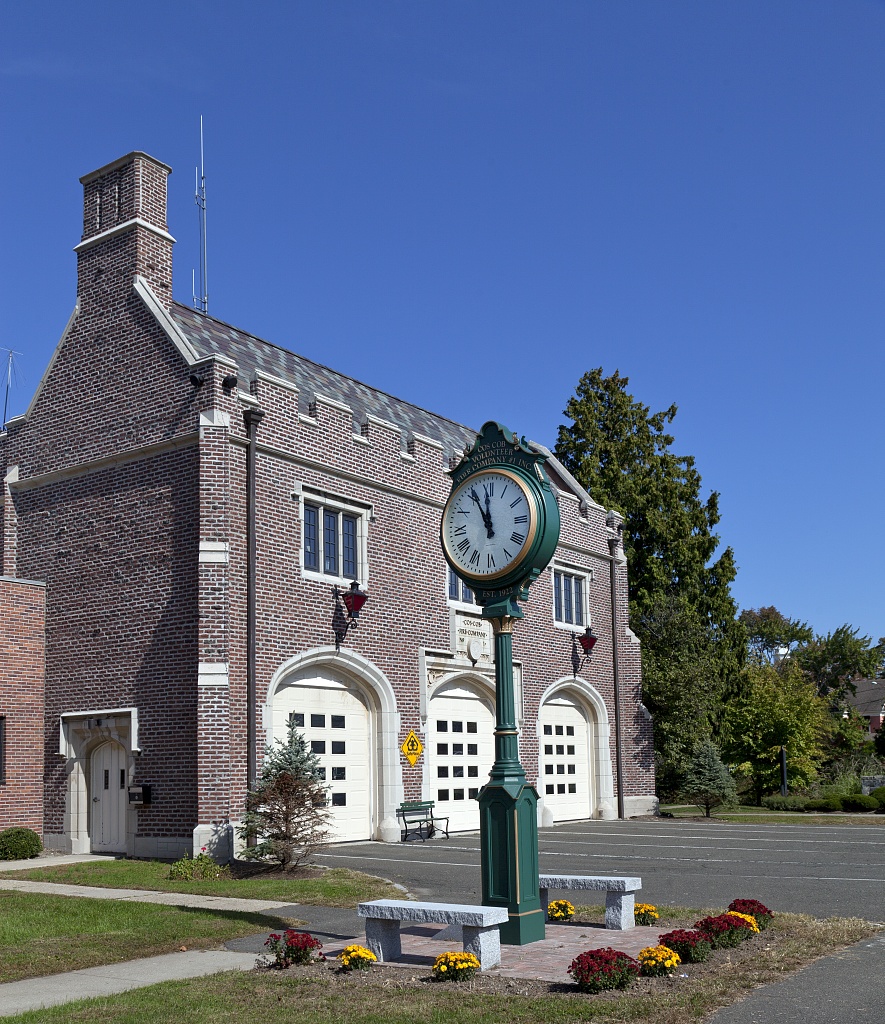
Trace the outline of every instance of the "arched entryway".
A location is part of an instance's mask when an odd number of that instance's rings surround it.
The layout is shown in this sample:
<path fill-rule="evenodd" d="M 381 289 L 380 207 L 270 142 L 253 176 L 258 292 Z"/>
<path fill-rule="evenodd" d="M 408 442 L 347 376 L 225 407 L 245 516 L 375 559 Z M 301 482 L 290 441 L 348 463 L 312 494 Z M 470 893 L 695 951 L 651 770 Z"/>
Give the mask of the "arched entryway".
<path fill-rule="evenodd" d="M 336 652 L 334 648 L 322 648 L 297 656 L 277 671 L 269 692 L 266 718 L 268 743 L 284 739 L 291 719 L 319 758 L 329 795 L 330 824 L 335 842 L 398 838 L 395 813 L 399 765 L 395 750 L 398 724 L 392 688 L 378 668 L 351 651 Z"/>
<path fill-rule="evenodd" d="M 428 751 L 425 796 L 434 801 L 436 814 L 449 817 L 449 831 L 466 831 L 479 829 L 478 793 L 488 780 L 490 770 L 494 762 L 494 738 L 495 722 L 493 693 L 485 683 L 463 676 L 450 679 L 439 684 L 429 697 L 426 733 Z"/>
<path fill-rule="evenodd" d="M 548 820 L 563 821 L 612 816 L 613 779 L 609 741 L 609 727 L 607 709 L 599 692 L 591 685 L 582 680 L 566 679 L 553 684 L 543 696 L 539 711 L 538 726 L 539 759 L 538 791 L 543 803 L 544 815 Z"/>

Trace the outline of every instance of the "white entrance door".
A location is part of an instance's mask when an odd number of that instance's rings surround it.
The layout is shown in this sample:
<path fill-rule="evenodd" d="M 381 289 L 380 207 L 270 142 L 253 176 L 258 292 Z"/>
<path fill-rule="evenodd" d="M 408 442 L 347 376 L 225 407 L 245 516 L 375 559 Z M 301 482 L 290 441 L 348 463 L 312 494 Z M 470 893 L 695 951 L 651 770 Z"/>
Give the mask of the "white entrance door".
<path fill-rule="evenodd" d="M 435 813 L 449 817 L 449 829 L 455 831 L 479 830 L 479 810 L 476 798 L 481 787 L 487 782 L 494 759 L 494 714 L 475 692 L 465 687 L 449 688 L 429 701 L 427 737 L 431 748 L 429 762 L 431 774 L 430 799 L 435 800 Z"/>
<path fill-rule="evenodd" d="M 110 739 L 95 749 L 91 757 L 91 826 L 90 831 L 92 852 L 126 852 L 126 816 L 128 803 L 125 752 L 120 744 Z"/>
<path fill-rule="evenodd" d="M 540 794 L 556 820 L 575 820 L 590 818 L 593 806 L 593 783 L 590 764 L 590 749 L 591 729 L 582 705 L 560 694 L 542 706 L 540 714 Z"/>
<path fill-rule="evenodd" d="M 371 839 L 373 810 L 371 797 L 374 774 L 370 756 L 370 721 L 369 710 L 360 695 L 334 676 L 313 672 L 309 678 L 299 680 L 278 690 L 274 700 L 273 715 L 273 739 L 285 740 L 290 716 L 319 760 L 327 788 L 333 842 Z"/>

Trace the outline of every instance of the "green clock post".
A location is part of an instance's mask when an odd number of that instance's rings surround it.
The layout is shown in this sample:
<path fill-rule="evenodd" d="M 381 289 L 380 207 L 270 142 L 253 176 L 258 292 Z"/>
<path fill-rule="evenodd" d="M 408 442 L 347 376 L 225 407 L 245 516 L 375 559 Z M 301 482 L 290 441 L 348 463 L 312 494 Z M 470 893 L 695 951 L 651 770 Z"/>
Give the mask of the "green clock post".
<path fill-rule="evenodd" d="M 491 421 L 485 424 L 471 449 L 452 472 L 453 487 L 443 513 L 441 528 L 442 549 L 449 564 L 472 590 L 494 630 L 496 689 L 495 761 L 488 782 L 479 793 L 483 905 L 507 907 L 510 920 L 500 928 L 501 942 L 522 945 L 545 938 L 544 909 L 540 906 L 537 830 L 537 792 L 528 782 L 519 759 L 513 679 L 512 634 L 514 623 L 524 615 L 518 603 L 527 599 L 529 586 L 552 559 L 560 534 L 559 508 L 543 466 L 546 457 L 535 452 L 504 426 Z"/>

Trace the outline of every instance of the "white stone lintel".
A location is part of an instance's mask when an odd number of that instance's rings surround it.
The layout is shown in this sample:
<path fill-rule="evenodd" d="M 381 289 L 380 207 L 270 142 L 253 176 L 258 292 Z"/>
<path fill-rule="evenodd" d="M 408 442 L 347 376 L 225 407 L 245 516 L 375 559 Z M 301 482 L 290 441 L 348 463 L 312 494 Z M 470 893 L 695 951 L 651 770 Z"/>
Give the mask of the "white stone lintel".
<path fill-rule="evenodd" d="M 200 541 L 199 546 L 199 563 L 213 563 L 226 564 L 229 560 L 229 544 L 225 542 Z"/>
<path fill-rule="evenodd" d="M 227 663 L 215 663 L 203 662 L 199 664 L 197 686 L 220 686 L 225 687 L 229 686 L 229 667 Z"/>

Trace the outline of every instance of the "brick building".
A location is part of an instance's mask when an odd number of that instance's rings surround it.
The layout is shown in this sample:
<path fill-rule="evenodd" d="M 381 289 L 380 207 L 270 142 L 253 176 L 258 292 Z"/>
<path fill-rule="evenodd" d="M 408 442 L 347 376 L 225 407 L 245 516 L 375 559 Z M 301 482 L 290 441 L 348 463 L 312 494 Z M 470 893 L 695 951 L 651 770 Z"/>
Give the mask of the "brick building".
<path fill-rule="evenodd" d="M 84 177 L 84 236 L 78 246 L 78 303 L 29 408 L 0 434 L 0 474 L 4 480 L 0 573 L 46 583 L 44 840 L 50 848 L 170 856 L 208 844 L 224 854 L 245 797 L 250 741 L 259 759 L 264 742 L 283 735 L 291 715 L 322 757 L 338 839 L 398 839 L 395 810 L 402 799 L 431 798 L 456 829 L 477 828 L 476 795 L 493 761 L 494 675 L 490 629 L 443 560 L 439 542 L 440 513 L 451 484 L 445 472 L 477 432 L 411 405 L 172 300 L 172 241 L 166 222 L 167 165 L 135 152 Z M 561 506 L 562 539 L 551 568 L 535 584 L 513 641 L 523 763 L 540 791 L 543 821 L 616 816 L 650 812 L 655 806 L 650 720 L 640 702 L 640 647 L 627 625 L 626 572 L 617 516 L 605 513 L 552 457 L 547 464 Z M 335 649 L 344 614 L 333 592 L 354 580 L 370 594 L 358 624 Z M 423 738 L 425 753 L 413 768 L 398 749 L 411 728 Z M 590 624 L 599 638 L 589 663 L 578 665 L 576 638 Z M 127 788 L 149 783 L 150 805 L 129 806 Z M 620 687 L 620 780 L 613 693 Z M 25 799 L 6 785 L 6 804 Z"/>

